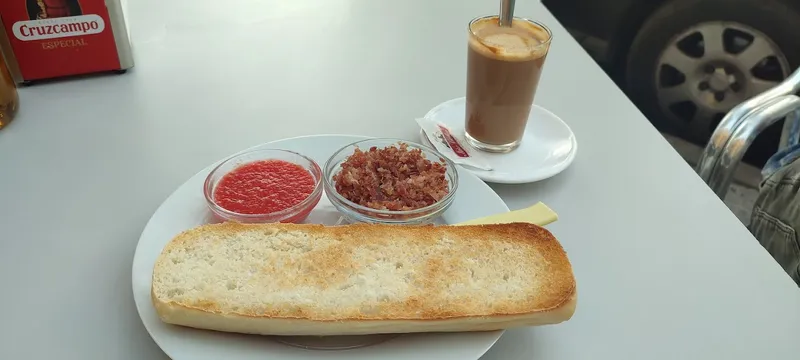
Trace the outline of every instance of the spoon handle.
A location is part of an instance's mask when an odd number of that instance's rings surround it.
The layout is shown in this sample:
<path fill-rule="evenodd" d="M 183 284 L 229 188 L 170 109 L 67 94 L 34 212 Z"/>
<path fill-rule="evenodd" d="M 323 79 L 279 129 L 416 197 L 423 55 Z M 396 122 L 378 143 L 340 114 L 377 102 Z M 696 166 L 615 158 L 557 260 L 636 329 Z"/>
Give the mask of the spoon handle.
<path fill-rule="evenodd" d="M 501 0 L 501 4 L 499 18 L 499 25 L 503 27 L 511 27 L 512 23 L 513 16 L 515 3 L 515 0 Z"/>

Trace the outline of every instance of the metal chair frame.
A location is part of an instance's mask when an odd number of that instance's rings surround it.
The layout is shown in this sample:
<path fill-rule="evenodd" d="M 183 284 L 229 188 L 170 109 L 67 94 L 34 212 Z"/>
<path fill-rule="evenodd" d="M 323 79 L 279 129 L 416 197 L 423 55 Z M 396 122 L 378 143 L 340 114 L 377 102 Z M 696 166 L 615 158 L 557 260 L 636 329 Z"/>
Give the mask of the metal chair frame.
<path fill-rule="evenodd" d="M 782 129 L 779 151 L 798 143 L 800 136 L 800 97 L 793 95 L 800 90 L 800 69 L 798 69 L 781 83 L 769 90 L 743 102 L 732 109 L 721 121 L 713 133 L 701 156 L 696 168 L 698 174 L 723 201 L 730 187 L 734 173 L 744 154 L 750 146 L 755 138 L 768 127 L 782 118 L 787 117 Z"/>

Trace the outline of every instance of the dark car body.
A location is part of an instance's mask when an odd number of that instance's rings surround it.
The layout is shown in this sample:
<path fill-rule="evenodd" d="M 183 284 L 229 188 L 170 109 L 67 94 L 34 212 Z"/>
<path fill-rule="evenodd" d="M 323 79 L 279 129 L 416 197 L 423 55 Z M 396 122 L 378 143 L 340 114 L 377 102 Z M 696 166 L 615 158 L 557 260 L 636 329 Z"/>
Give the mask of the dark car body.
<path fill-rule="evenodd" d="M 649 15 L 667 0 L 543 0 L 542 2 L 564 26 L 568 28 L 573 35 L 599 63 L 608 66 L 619 62 L 627 55 L 627 51 L 638 30 Z"/>

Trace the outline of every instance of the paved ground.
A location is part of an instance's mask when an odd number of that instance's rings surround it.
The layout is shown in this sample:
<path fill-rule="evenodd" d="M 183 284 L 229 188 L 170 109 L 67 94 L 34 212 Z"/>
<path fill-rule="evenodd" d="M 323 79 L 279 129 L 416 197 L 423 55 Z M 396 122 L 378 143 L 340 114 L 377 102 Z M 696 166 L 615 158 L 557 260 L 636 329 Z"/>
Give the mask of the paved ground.
<path fill-rule="evenodd" d="M 747 164 L 740 164 L 735 175 L 735 182 L 731 187 L 730 191 L 726 198 L 725 202 L 734 214 L 745 224 L 749 224 L 750 217 L 754 203 L 758 194 L 757 188 L 760 181 L 760 169 Z M 695 145 L 673 137 L 665 135 L 665 137 L 689 164 L 693 166 L 695 165 L 702 151 L 701 147 Z"/>

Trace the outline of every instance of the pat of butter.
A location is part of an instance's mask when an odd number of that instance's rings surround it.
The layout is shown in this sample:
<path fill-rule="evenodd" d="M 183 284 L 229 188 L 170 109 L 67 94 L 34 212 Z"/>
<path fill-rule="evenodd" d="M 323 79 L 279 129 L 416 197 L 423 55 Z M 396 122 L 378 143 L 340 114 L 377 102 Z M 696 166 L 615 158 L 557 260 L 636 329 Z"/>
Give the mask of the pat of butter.
<path fill-rule="evenodd" d="M 532 223 L 536 225 L 543 226 L 558 220 L 558 215 L 543 203 L 540 202 L 527 208 L 489 216 L 460 223 L 455 225 L 471 225 L 494 224 L 500 224 L 518 222 Z"/>

